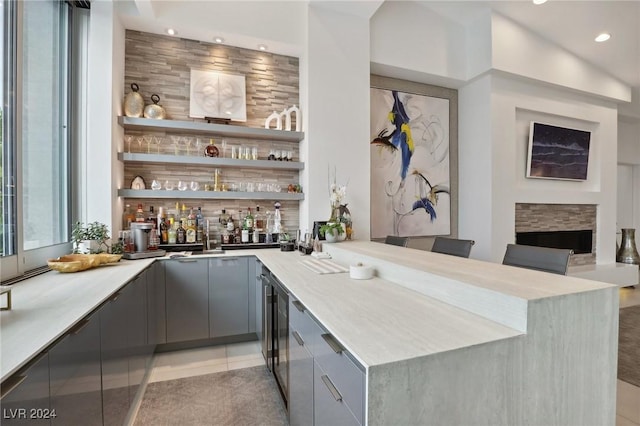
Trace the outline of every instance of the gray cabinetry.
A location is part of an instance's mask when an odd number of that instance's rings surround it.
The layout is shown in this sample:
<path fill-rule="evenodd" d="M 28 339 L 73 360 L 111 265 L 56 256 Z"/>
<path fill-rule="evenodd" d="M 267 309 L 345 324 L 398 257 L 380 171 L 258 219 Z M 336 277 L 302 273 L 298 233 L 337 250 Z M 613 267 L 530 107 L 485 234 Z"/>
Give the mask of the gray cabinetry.
<path fill-rule="evenodd" d="M 127 330 L 128 326 L 127 315 L 128 303 L 125 302 L 124 288 L 112 296 L 99 310 L 100 321 L 102 384 L 103 424 L 117 426 L 124 424 L 129 408 L 129 355 Z"/>
<path fill-rule="evenodd" d="M 220 258 L 213 258 L 209 260 L 209 300 L 210 338 L 244 334 L 249 333 L 249 257 L 222 257 Z"/>
<path fill-rule="evenodd" d="M 50 384 L 50 406 L 56 413 L 56 417 L 51 420 L 52 425 L 102 425 L 101 373 L 100 358 L 100 325 L 98 315 L 92 315 L 82 320 L 77 324 L 60 340 L 49 350 Z"/>
<path fill-rule="evenodd" d="M 209 338 L 209 298 L 208 259 L 191 259 L 185 259 L 164 261 L 166 290 L 166 327 L 167 343 L 204 339 Z"/>
<path fill-rule="evenodd" d="M 143 272 L 127 285 L 122 293 L 127 304 L 127 323 L 126 331 L 128 338 L 129 366 L 129 401 L 132 403 L 143 380 L 146 370 L 147 364 L 151 357 L 147 343 L 147 311 L 146 282 L 147 277 L 146 272 Z"/>
<path fill-rule="evenodd" d="M 341 392 L 333 383 L 332 379 L 324 372 L 317 362 L 314 362 L 314 378 L 313 382 L 314 404 L 314 426 L 357 426 L 359 423 L 347 407 L 343 400 Z"/>
<path fill-rule="evenodd" d="M 312 354 L 309 345 L 311 341 L 311 336 L 301 331 L 304 328 L 301 323 L 300 318 L 303 314 L 304 309 L 300 303 L 294 300 L 290 300 L 289 313 L 290 322 L 289 331 L 289 418 L 290 426 L 304 426 L 313 424 L 313 393 L 314 363 Z M 304 340 L 307 336 L 310 340 Z"/>
<path fill-rule="evenodd" d="M 289 313 L 290 380 L 290 397 L 289 404 L 290 422 L 291 426 L 316 424 L 314 426 L 331 425 L 353 425 L 364 424 L 365 374 L 340 343 L 317 322 L 302 303 L 292 297 L 290 301 Z"/>
<path fill-rule="evenodd" d="M 151 267 L 147 272 L 147 310 L 148 312 L 147 331 L 148 342 L 151 347 L 152 352 L 156 345 L 166 343 L 166 313 L 165 282 L 165 275 L 164 262 L 154 262 Z"/>
<path fill-rule="evenodd" d="M 262 263 L 256 257 L 253 264 L 255 264 L 254 275 L 249 276 L 250 283 L 253 283 L 254 288 L 249 291 L 253 291 L 254 295 L 253 299 L 255 303 L 255 310 L 252 304 L 249 309 L 255 311 L 254 327 L 258 337 L 258 341 L 262 343 L 263 337 L 263 331 L 262 327 L 263 315 L 263 305 L 262 301 L 263 291 L 263 284 L 260 276 L 262 272 Z"/>
<path fill-rule="evenodd" d="M 48 353 L 45 352 L 37 357 L 25 367 L 2 383 L 1 398 L 0 404 L 2 408 L 2 426 L 25 425 L 49 425 L 51 417 L 54 413 L 50 411 L 49 396 L 49 372 Z"/>

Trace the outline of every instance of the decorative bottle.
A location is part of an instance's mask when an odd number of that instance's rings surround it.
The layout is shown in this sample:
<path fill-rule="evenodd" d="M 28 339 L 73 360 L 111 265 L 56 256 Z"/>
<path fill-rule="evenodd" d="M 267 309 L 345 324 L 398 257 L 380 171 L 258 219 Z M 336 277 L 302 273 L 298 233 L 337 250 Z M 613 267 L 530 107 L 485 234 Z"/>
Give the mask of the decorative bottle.
<path fill-rule="evenodd" d="M 205 156 L 210 157 L 219 157 L 219 151 L 217 147 L 216 147 L 214 143 L 214 138 L 210 139 L 210 143 L 205 149 Z"/>
<path fill-rule="evenodd" d="M 640 264 L 640 256 L 637 250 L 635 240 L 635 229 L 631 228 L 621 228 L 622 234 L 622 239 L 620 247 L 617 253 L 616 260 L 617 262 L 631 264 Z"/>

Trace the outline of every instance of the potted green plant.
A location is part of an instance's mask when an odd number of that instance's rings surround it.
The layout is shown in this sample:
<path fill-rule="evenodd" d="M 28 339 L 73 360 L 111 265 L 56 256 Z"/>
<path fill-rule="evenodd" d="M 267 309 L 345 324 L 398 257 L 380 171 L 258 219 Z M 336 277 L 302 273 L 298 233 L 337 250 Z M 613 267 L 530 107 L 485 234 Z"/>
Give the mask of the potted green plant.
<path fill-rule="evenodd" d="M 72 228 L 72 239 L 74 244 L 73 253 L 101 253 L 109 250 L 109 248 L 106 242 L 110 238 L 108 226 L 96 221 L 88 224 L 85 226 L 83 222 L 77 221 Z"/>
<path fill-rule="evenodd" d="M 329 243 L 338 242 L 338 236 L 342 234 L 344 231 L 341 223 L 333 222 L 327 222 L 326 224 L 322 225 L 319 229 L 320 234 L 325 236 L 325 240 Z"/>

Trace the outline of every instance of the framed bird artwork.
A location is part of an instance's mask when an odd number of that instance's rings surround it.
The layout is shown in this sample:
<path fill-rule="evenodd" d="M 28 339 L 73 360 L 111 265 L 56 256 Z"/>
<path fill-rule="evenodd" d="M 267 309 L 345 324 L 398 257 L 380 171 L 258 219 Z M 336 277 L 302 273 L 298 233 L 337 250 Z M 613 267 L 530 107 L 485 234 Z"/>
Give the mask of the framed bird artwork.
<path fill-rule="evenodd" d="M 451 208 L 449 134 L 449 99 L 371 87 L 371 136 L 370 140 L 371 158 L 371 238 L 383 238 L 388 235 L 405 236 L 451 235 Z"/>

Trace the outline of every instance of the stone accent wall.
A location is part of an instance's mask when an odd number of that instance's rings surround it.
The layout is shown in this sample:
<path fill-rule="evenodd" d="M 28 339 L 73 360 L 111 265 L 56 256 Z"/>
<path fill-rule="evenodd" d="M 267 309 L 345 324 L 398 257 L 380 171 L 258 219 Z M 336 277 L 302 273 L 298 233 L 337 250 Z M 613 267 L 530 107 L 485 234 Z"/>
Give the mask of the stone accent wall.
<path fill-rule="evenodd" d="M 570 266 L 577 265 L 596 264 L 597 205 L 575 204 L 538 204 L 516 203 L 515 216 L 515 232 L 554 231 L 589 230 L 593 230 L 592 239 L 593 252 L 589 254 L 576 254 L 570 257 Z"/>
<path fill-rule="evenodd" d="M 229 125 L 263 128 L 265 120 L 273 111 L 279 112 L 295 104 L 299 107 L 299 62 L 297 58 L 216 44 L 127 30 L 125 38 L 125 94 L 129 93 L 131 84 L 136 82 L 146 103 L 151 103 L 150 96 L 155 93 L 161 97 L 160 103 L 167 112 L 167 119 L 204 122 L 206 121 L 189 117 L 189 89 L 191 68 L 244 75 L 246 82 L 247 108 L 247 122 L 233 122 Z M 185 165 L 153 164 L 125 164 L 125 187 L 129 187 L 133 177 L 142 175 L 149 189 L 153 179 L 174 181 L 176 185 L 179 180 L 199 182 L 202 191 L 205 184 L 213 181 L 214 167 L 189 165 L 185 142 L 189 142 L 189 155 L 201 155 L 212 136 L 202 135 L 125 130 L 124 151 L 160 154 L 185 155 Z M 268 210 L 273 211 L 273 200 L 181 200 L 179 191 L 175 189 L 176 199 L 126 199 L 125 203 L 135 208 L 141 202 L 146 212 L 151 205 L 157 211 L 160 206 L 174 209 L 176 201 L 189 207 L 202 207 L 204 216 L 210 221 L 212 233 L 210 239 L 219 239 L 218 219 L 222 209 L 237 219 L 239 210 L 246 212 L 248 206 L 254 209 L 259 205 L 263 214 Z M 298 171 L 220 167 L 221 181 L 229 187 L 243 183 L 276 183 L 286 192 L 288 184 L 299 184 Z M 299 143 L 224 137 L 214 139 L 222 157 L 224 153 L 223 144 L 227 146 L 225 155 L 230 158 L 232 146 L 257 147 L 259 159 L 266 159 L 271 150 L 292 151 L 294 161 L 299 161 Z M 294 233 L 299 227 L 299 201 L 283 201 L 281 210 L 285 229 Z M 142 136 L 153 136 L 151 144 L 143 140 Z"/>

